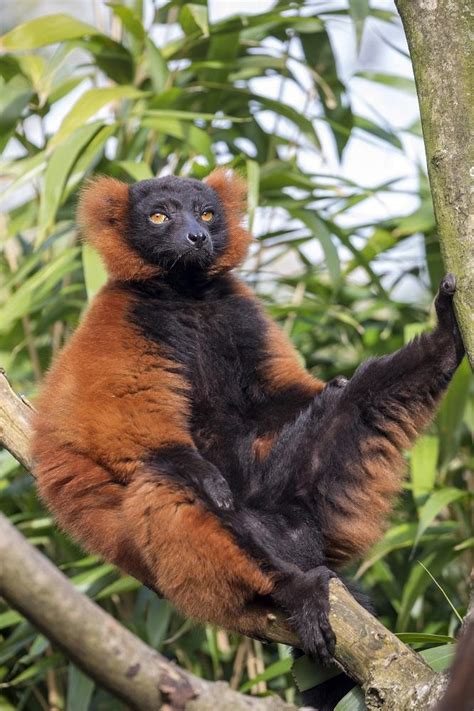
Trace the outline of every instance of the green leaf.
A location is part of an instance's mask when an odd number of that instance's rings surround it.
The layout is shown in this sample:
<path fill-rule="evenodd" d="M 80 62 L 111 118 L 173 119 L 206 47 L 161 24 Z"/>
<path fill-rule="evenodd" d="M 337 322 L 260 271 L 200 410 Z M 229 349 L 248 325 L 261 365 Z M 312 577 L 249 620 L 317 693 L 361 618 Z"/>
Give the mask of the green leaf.
<path fill-rule="evenodd" d="M 19 622 L 23 621 L 24 619 L 21 614 L 12 610 L 8 611 L 0 614 L 0 629 L 2 629 L 15 625 Z"/>
<path fill-rule="evenodd" d="M 79 591 L 85 594 L 90 594 L 97 582 L 102 580 L 116 570 L 112 564 L 101 564 L 94 568 L 80 573 L 72 577 L 70 581 Z"/>
<path fill-rule="evenodd" d="M 36 18 L 17 26 L 0 38 L 0 46 L 5 50 L 21 50 L 34 49 L 66 40 L 81 38 L 85 35 L 91 35 L 98 34 L 98 30 L 92 26 L 65 14 L 51 14 Z"/>
<path fill-rule="evenodd" d="M 100 88 L 94 88 L 87 91 L 80 97 L 64 119 L 58 131 L 50 141 L 50 145 L 56 145 L 62 141 L 101 109 L 113 101 L 118 101 L 126 99 L 136 99 L 144 96 L 144 92 L 141 91 L 132 86 L 124 85 L 119 86 Z"/>
<path fill-rule="evenodd" d="M 199 32 L 205 37 L 209 37 L 209 32 L 208 11 L 206 6 L 192 3 L 186 3 L 181 9 L 179 15 L 179 21 L 186 35 L 190 35 Z"/>
<path fill-rule="evenodd" d="M 152 171 L 148 165 L 144 162 L 122 161 L 118 161 L 114 164 L 117 165 L 129 174 L 135 181 L 139 181 L 153 178 L 154 176 Z"/>
<path fill-rule="evenodd" d="M 446 635 L 442 635 L 422 633 L 416 633 L 409 632 L 405 633 L 397 633 L 397 637 L 406 644 L 442 644 L 444 645 L 448 643 L 452 645 L 455 641 L 454 638 Z"/>
<path fill-rule="evenodd" d="M 377 561 L 385 557 L 393 551 L 413 547 L 418 529 L 418 525 L 414 523 L 402 523 L 388 529 L 381 540 L 372 548 L 367 558 L 361 565 L 357 573 L 358 578 L 373 565 Z M 446 522 L 442 524 L 438 524 L 430 530 L 426 530 L 419 540 L 437 540 L 444 534 L 450 534 L 458 530 L 458 524 L 451 522 Z"/>
<path fill-rule="evenodd" d="M 319 218 L 316 213 L 305 210 L 291 210 L 292 216 L 302 221 L 310 229 L 314 236 L 320 243 L 324 253 L 326 263 L 334 288 L 338 286 L 341 276 L 340 263 L 337 249 L 330 231 L 324 221 Z"/>
<path fill-rule="evenodd" d="M 17 75 L 7 82 L 0 78 L 0 131 L 5 134 L 5 138 L 8 138 L 7 132 L 13 128 L 25 109 L 34 93 L 31 86 L 25 77 L 21 75 Z"/>
<path fill-rule="evenodd" d="M 404 326 L 404 343 L 408 343 L 421 334 L 429 330 L 428 324 L 415 322 L 416 323 L 409 323 Z"/>
<path fill-rule="evenodd" d="M 337 665 L 333 664 L 323 667 L 306 655 L 303 655 L 294 660 L 291 670 L 296 684 L 300 692 L 304 692 L 324 682 L 341 674 L 341 670 Z M 240 689 L 243 691 L 248 689 Z"/>
<path fill-rule="evenodd" d="M 107 271 L 98 252 L 90 245 L 86 243 L 82 248 L 82 257 L 85 281 L 86 289 L 89 303 L 95 295 L 107 281 Z"/>
<path fill-rule="evenodd" d="M 177 139 L 181 142 L 185 142 L 187 146 L 193 148 L 197 154 L 203 154 L 212 165 L 214 158 L 212 150 L 212 143 L 207 132 L 187 122 L 154 116 L 145 118 L 141 122 L 142 127 L 153 129 L 160 133 L 171 136 Z"/>
<path fill-rule="evenodd" d="M 160 599 L 154 596 L 150 600 L 148 607 L 146 619 L 146 625 L 148 640 L 151 646 L 156 649 L 160 647 L 168 632 L 170 622 L 173 609 L 171 604 L 166 600 Z"/>
<path fill-rule="evenodd" d="M 198 120 L 205 121 L 223 120 L 230 121 L 237 123 L 242 123 L 250 121 L 250 119 L 223 114 L 218 116 L 214 113 L 209 113 L 168 109 L 152 109 L 144 111 L 142 115 L 146 118 L 151 117 L 177 119 L 179 120 L 192 121 Z"/>
<path fill-rule="evenodd" d="M 110 37 L 100 34 L 95 35 L 81 40 L 77 38 L 70 43 L 77 47 L 82 48 L 92 54 L 95 60 L 96 65 L 100 69 L 111 79 L 119 84 L 130 84 L 134 78 L 134 65 L 133 58 L 129 51 L 121 44 L 112 40 Z"/>
<path fill-rule="evenodd" d="M 141 587 L 141 583 L 137 580 L 129 576 L 124 576 L 115 581 L 103 589 L 96 595 L 94 597 L 95 600 L 99 600 L 104 599 L 113 595 L 131 592 L 137 590 Z"/>
<path fill-rule="evenodd" d="M 421 204 L 420 208 L 410 215 L 400 218 L 397 222 L 397 226 L 393 232 L 395 236 L 400 237 L 411 235 L 419 232 L 428 233 L 432 231 L 435 227 L 435 220 L 431 202 L 429 203 L 426 202 Z"/>
<path fill-rule="evenodd" d="M 460 551 L 465 550 L 469 548 L 474 548 L 474 536 L 465 540 L 459 544 L 454 547 L 455 552 L 456 551 Z"/>
<path fill-rule="evenodd" d="M 167 64 L 161 52 L 156 46 L 150 38 L 146 38 L 146 55 L 148 62 L 148 69 L 153 89 L 156 94 L 161 94 L 165 89 L 167 87 L 170 75 Z"/>
<path fill-rule="evenodd" d="M 329 35 L 325 30 L 321 29 L 316 37 L 304 34 L 300 38 L 307 63 L 314 71 L 319 78 L 316 82 L 316 88 L 321 101 L 324 113 L 333 132 L 339 156 L 341 156 L 350 136 L 353 124 L 353 116 L 349 96 L 344 85 L 338 77 L 337 66 Z M 344 130 L 337 130 L 341 126 Z"/>
<path fill-rule="evenodd" d="M 419 523 L 414 545 L 416 546 L 421 536 L 427 528 L 441 511 L 451 503 L 467 496 L 468 492 L 453 488 L 445 488 L 431 494 L 428 499 L 419 510 Z"/>
<path fill-rule="evenodd" d="M 131 35 L 141 42 L 145 41 L 146 33 L 144 27 L 135 13 L 128 7 L 120 3 L 108 2 L 105 4 L 112 9 L 113 14 L 120 18 L 123 25 Z"/>
<path fill-rule="evenodd" d="M 422 560 L 423 566 L 418 564 L 412 566 L 408 579 L 404 587 L 397 620 L 396 627 L 397 631 L 403 631 L 407 625 L 411 615 L 415 601 L 421 596 L 429 585 L 433 583 L 424 566 L 430 571 L 432 575 L 437 575 L 445 566 L 448 561 L 452 560 L 455 556 L 451 545 L 440 545 L 438 549 L 427 554 Z"/>
<path fill-rule="evenodd" d="M 44 187 L 41 195 L 38 219 L 38 234 L 36 242 L 37 246 L 42 243 L 54 221 L 63 196 L 65 185 L 73 167 L 80 153 L 100 129 L 102 124 L 98 122 L 93 124 L 84 126 L 79 128 L 54 150 L 47 164 L 44 180 Z"/>
<path fill-rule="evenodd" d="M 439 672 L 443 671 L 449 668 L 453 663 L 456 651 L 456 644 L 447 644 L 443 646 L 421 651 L 420 654 L 431 667 L 434 671 Z"/>
<path fill-rule="evenodd" d="M 45 266 L 30 277 L 24 282 L 9 296 L 8 300 L 0 309 L 0 334 L 8 331 L 14 321 L 41 309 L 43 299 L 51 294 L 52 289 L 58 284 L 65 275 L 78 267 L 77 258 L 79 251 L 76 247 L 63 251 Z"/>
<path fill-rule="evenodd" d="M 375 82 L 380 83 L 392 88 L 398 89 L 412 93 L 416 93 L 415 84 L 413 79 L 387 73 L 365 72 L 357 72 L 355 76 Z"/>
<path fill-rule="evenodd" d="M 8 683 L 9 685 L 14 686 L 22 684 L 23 682 L 28 681 L 44 674 L 44 672 L 52 667 L 57 666 L 59 661 L 62 659 L 60 654 L 58 653 L 41 660 L 30 666 L 10 681 Z"/>
<path fill-rule="evenodd" d="M 95 682 L 87 676 L 71 662 L 68 667 L 67 705 L 65 711 L 88 711 L 90 703 L 95 686 Z"/>
<path fill-rule="evenodd" d="M 360 49 L 361 42 L 365 20 L 370 13 L 369 2 L 368 0 L 349 0 L 350 13 L 354 26 L 356 37 L 357 48 Z"/>
<path fill-rule="evenodd" d="M 366 132 L 390 144 L 400 150 L 403 150 L 403 145 L 400 139 L 392 130 L 385 128 L 362 116 L 354 116 L 354 127 Z"/>
<path fill-rule="evenodd" d="M 366 242 L 363 248 L 359 252 L 358 258 L 352 259 L 348 264 L 344 272 L 345 275 L 349 274 L 359 266 L 361 258 L 369 262 L 375 259 L 378 255 L 382 254 L 393 247 L 396 244 L 397 240 L 393 233 L 384 229 L 376 228 Z"/>
<path fill-rule="evenodd" d="M 35 156 L 26 158 L 13 162 L 9 162 L 2 167 L 2 174 L 14 177 L 12 184 L 8 188 L 4 190 L 1 196 L 2 201 L 6 201 L 11 195 L 26 183 L 28 183 L 35 177 L 41 173 L 46 163 L 46 151 L 40 151 Z"/>
<path fill-rule="evenodd" d="M 343 697 L 335 707 L 334 711 L 366 711 L 367 707 L 365 703 L 364 695 L 360 687 L 356 686 L 347 694 Z"/>
<path fill-rule="evenodd" d="M 437 472 L 437 466 L 439 451 L 439 438 L 431 435 L 423 435 L 415 443 L 410 455 L 410 460 L 411 478 L 413 486 L 413 495 L 416 503 L 424 495 L 428 494 L 433 488 L 436 480 Z"/>
<path fill-rule="evenodd" d="M 248 200 L 248 210 L 249 218 L 248 227 L 250 232 L 252 232 L 253 222 L 254 224 L 255 212 L 259 203 L 259 173 L 260 175 L 259 165 L 256 161 L 250 160 L 246 160 L 247 174 Z"/>
<path fill-rule="evenodd" d="M 470 395 L 470 387 L 472 380 L 472 373 L 467 358 L 464 358 L 454 376 L 444 397 L 436 418 L 436 422 L 441 444 L 441 460 L 444 466 L 448 463 L 457 452 L 460 438 L 462 433 L 464 416 Z"/>
<path fill-rule="evenodd" d="M 263 681 L 269 681 L 290 672 L 292 667 L 292 658 L 289 656 L 281 659 L 268 666 L 265 671 L 241 685 L 239 690 L 242 694 L 248 691 L 255 685 Z"/>

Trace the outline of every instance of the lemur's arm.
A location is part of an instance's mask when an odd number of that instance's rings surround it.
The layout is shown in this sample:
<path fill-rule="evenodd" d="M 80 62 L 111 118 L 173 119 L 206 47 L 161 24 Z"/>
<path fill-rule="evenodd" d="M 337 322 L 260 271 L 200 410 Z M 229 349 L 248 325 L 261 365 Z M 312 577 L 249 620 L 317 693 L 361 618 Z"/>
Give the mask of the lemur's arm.
<path fill-rule="evenodd" d="M 192 444 L 172 443 L 159 448 L 150 458 L 149 463 L 151 471 L 156 471 L 160 477 L 164 477 L 177 484 L 192 489 L 206 501 L 207 500 L 219 509 L 230 509 L 234 503 L 229 485 L 219 469 L 210 462 L 204 459 Z"/>

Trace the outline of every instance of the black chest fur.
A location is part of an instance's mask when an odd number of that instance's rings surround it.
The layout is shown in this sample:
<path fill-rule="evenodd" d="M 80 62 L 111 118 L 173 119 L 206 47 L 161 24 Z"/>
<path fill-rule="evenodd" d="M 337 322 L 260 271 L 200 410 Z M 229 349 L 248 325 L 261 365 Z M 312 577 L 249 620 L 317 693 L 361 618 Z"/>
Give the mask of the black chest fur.
<path fill-rule="evenodd" d="M 255 304 L 235 292 L 225 282 L 196 296 L 179 294 L 144 292 L 137 293 L 131 318 L 145 336 L 159 345 L 161 351 L 179 366 L 191 386 L 191 428 L 197 446 L 208 454 L 225 440 L 229 445 L 255 428 L 253 416 L 261 394 L 258 372 L 264 354 L 265 322 Z"/>

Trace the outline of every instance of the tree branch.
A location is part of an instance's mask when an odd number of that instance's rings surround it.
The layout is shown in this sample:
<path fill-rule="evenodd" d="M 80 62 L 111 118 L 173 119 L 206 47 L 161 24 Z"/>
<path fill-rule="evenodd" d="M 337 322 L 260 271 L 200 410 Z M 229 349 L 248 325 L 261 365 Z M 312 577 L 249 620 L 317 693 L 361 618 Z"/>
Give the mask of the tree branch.
<path fill-rule="evenodd" d="M 167 697 L 169 708 L 205 709 L 208 702 L 212 708 L 244 708 L 267 709 L 269 700 L 248 698 L 231 691 L 226 685 L 205 682 L 177 668 L 156 652 L 145 645 L 100 608 L 76 590 L 59 570 L 27 542 L 4 517 L 0 517 L 0 592 L 12 606 L 20 611 L 84 671 L 118 696 L 142 710 L 158 708 L 161 699 Z M 336 661 L 364 688 L 368 709 L 416 709 L 428 704 L 429 693 L 438 686 L 438 677 L 419 655 L 402 643 L 378 621 L 358 604 L 339 580 L 330 581 L 330 621 L 337 638 Z M 32 464 L 29 448 L 32 408 L 13 391 L 4 374 L 0 372 L 0 444 L 7 449 L 28 469 Z M 298 641 L 280 611 L 268 609 L 266 635 L 268 640 L 298 646 Z M 271 696 L 271 709 L 294 709 Z"/>
<path fill-rule="evenodd" d="M 474 242 L 473 215 L 471 207 L 472 159 L 470 130 L 473 122 L 472 83 L 472 54 L 470 33 L 471 21 L 471 3 L 467 0 L 396 0 L 407 38 L 415 76 L 433 203 L 438 226 L 441 249 L 446 267 L 456 275 L 458 284 L 455 303 L 459 323 L 470 364 L 474 369 Z"/>

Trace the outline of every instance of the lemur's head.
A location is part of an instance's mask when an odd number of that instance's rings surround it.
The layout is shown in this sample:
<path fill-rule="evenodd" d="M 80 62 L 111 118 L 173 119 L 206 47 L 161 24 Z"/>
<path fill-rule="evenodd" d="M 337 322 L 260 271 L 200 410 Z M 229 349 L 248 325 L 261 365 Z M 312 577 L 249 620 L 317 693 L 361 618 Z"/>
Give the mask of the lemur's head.
<path fill-rule="evenodd" d="M 129 185 L 108 177 L 101 177 L 90 182 L 83 191 L 79 204 L 78 219 L 86 238 L 99 250 L 112 277 L 120 280 L 145 279 L 161 275 L 182 275 L 186 272 L 211 276 L 231 269 L 239 264 L 245 256 L 251 237 L 241 224 L 245 211 L 246 186 L 242 179 L 223 169 L 217 169 L 203 182 L 197 180 L 170 176 L 142 181 Z"/>

